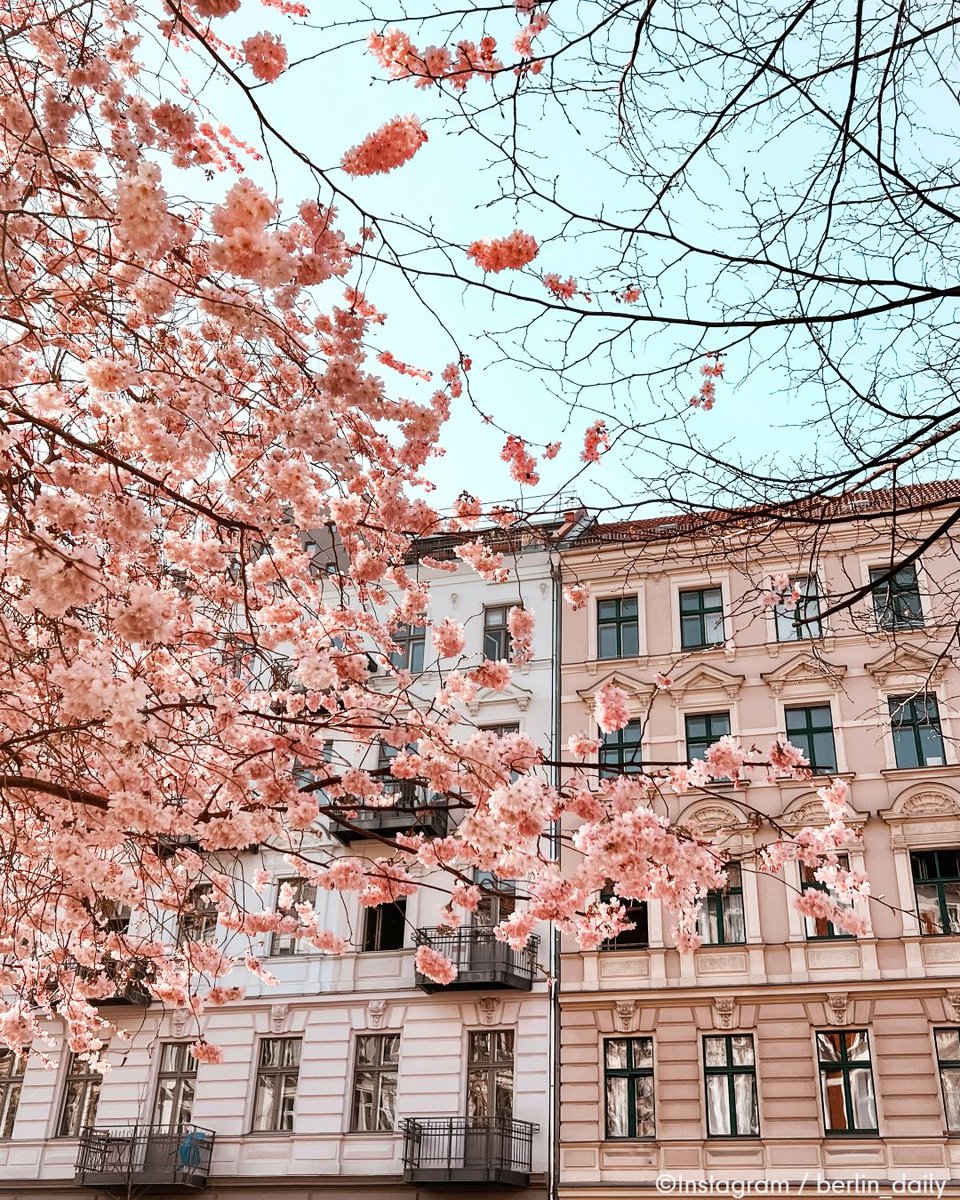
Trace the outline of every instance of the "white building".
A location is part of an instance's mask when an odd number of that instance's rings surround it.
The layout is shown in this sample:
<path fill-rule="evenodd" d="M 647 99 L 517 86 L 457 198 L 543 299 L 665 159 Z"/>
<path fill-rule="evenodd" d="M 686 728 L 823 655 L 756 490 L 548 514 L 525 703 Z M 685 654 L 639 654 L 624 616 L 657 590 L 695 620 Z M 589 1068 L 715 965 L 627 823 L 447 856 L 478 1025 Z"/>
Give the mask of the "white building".
<path fill-rule="evenodd" d="M 404 913 L 387 907 L 361 911 L 354 896 L 321 892 L 315 904 L 327 927 L 351 940 L 355 950 L 337 959 L 316 953 L 279 935 L 264 939 L 264 963 L 278 981 L 273 988 L 238 970 L 224 982 L 245 984 L 245 998 L 194 1019 L 132 994 L 110 1002 L 105 1013 L 128 1037 L 112 1036 L 105 1054 L 111 1068 L 103 1077 L 78 1068 L 65 1050 L 52 1070 L 31 1053 L 22 1074 L 14 1056 L 0 1052 L 0 1194 L 7 1200 L 38 1196 L 177 1195 L 203 1185 L 213 1200 L 262 1194 L 300 1200 L 353 1196 L 372 1187 L 379 1197 L 410 1198 L 424 1186 L 434 1197 L 479 1185 L 483 1195 L 509 1185 L 520 1196 L 545 1196 L 550 1142 L 551 1012 L 546 979 L 550 972 L 551 936 L 545 928 L 531 956 L 494 941 L 479 921 L 440 948 L 459 957 L 458 983 L 442 989 L 414 976 L 415 942 L 439 924 L 442 894 L 426 888 L 407 900 Z M 556 600 L 548 553 L 534 542 L 512 561 L 510 583 L 487 584 L 461 565 L 453 575 L 432 570 L 432 621 L 449 615 L 466 626 L 469 654 L 503 657 L 506 609 L 520 602 L 537 617 L 533 657 L 504 692 L 479 694 L 468 716 L 477 727 L 519 727 L 549 754 L 553 745 Z M 261 850 L 239 857 L 246 882 L 259 867 L 268 870 L 272 883 L 255 902 L 273 908 L 281 882 L 293 873 L 280 854 Z M 382 845 L 330 823 L 317 834 L 321 845 L 354 855 L 382 855 Z M 403 647 L 409 667 L 431 666 L 430 644 L 414 629 Z M 222 1064 L 197 1063 L 186 1051 L 198 1035 L 223 1049 Z M 391 810 L 374 810 L 355 822 L 393 830 L 412 826 Z M 377 765 L 379 748 L 336 744 L 335 752 L 366 766 Z M 197 915 L 198 926 L 225 942 L 214 913 Z M 420 822 L 428 828 L 448 815 L 432 810 Z M 398 794 L 413 801 L 409 783 L 397 781 Z M 417 689 L 436 686 L 425 673 Z"/>

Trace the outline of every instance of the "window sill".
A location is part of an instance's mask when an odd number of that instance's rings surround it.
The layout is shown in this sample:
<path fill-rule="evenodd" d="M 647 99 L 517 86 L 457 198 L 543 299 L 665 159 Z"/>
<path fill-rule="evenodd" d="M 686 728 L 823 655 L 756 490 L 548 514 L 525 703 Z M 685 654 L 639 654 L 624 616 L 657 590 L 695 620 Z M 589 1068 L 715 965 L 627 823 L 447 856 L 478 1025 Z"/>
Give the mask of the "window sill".
<path fill-rule="evenodd" d="M 620 1136 L 610 1135 L 606 1135 L 603 1142 L 617 1146 L 638 1144 L 648 1146 L 657 1144 L 657 1139 L 655 1135 L 626 1135 Z"/>
<path fill-rule="evenodd" d="M 891 777 L 904 778 L 916 777 L 921 780 L 931 772 L 956 771 L 956 764 L 943 763 L 926 766 L 896 767 L 881 768 L 880 775 L 885 778 Z"/>
<path fill-rule="evenodd" d="M 847 782 L 853 781 L 856 777 L 856 773 L 844 771 L 844 772 L 837 771 L 830 773 L 815 773 L 804 779 L 787 776 L 777 776 L 774 781 L 778 787 L 801 786 L 808 787 L 813 786 L 818 787 L 827 786 L 833 781 L 838 779 Z"/>
<path fill-rule="evenodd" d="M 825 1138 L 832 1140 L 848 1140 L 858 1138 L 870 1138 L 872 1139 L 880 1137 L 879 1130 L 873 1128 L 872 1130 L 854 1131 L 833 1131 L 829 1130 L 825 1131 Z"/>

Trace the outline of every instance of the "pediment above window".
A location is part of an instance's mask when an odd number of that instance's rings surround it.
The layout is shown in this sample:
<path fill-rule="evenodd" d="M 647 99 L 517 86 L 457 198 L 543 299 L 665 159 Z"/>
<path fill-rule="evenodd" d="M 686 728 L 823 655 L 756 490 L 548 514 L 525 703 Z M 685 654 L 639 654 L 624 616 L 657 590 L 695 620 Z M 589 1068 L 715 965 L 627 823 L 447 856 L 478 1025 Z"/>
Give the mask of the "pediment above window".
<path fill-rule="evenodd" d="M 700 663 L 680 677 L 675 678 L 667 690 L 674 704 L 678 706 L 686 699 L 694 698 L 706 700 L 723 696 L 732 701 L 736 698 L 745 680 L 745 675 L 729 673 L 711 664 Z"/>
<path fill-rule="evenodd" d="M 793 799 L 784 809 L 780 816 L 776 818 L 776 823 L 791 831 L 807 827 L 823 827 L 830 823 L 830 819 L 819 796 L 815 793 L 807 792 Z M 864 814 L 856 812 L 848 802 L 844 810 L 845 823 L 852 829 L 860 828 L 867 818 Z"/>
<path fill-rule="evenodd" d="M 919 647 L 900 645 L 893 648 L 874 662 L 865 664 L 866 670 L 875 677 L 881 687 L 904 686 L 915 690 L 931 684 L 937 684 L 948 667 L 953 665 L 952 659 L 945 653 L 933 654 Z"/>
<path fill-rule="evenodd" d="M 656 689 L 651 685 L 641 683 L 621 673 L 614 671 L 605 675 L 587 688 L 578 691 L 578 695 L 588 706 L 592 707 L 596 696 L 600 689 L 609 685 L 616 686 L 622 690 L 633 700 L 644 703 L 648 703 Z"/>
<path fill-rule="evenodd" d="M 504 689 L 496 690 L 481 687 L 466 706 L 471 715 L 475 716 L 480 712 L 481 708 L 492 704 L 513 705 L 520 712 L 526 712 L 533 696 L 532 691 L 521 687 L 511 682 Z"/>
<path fill-rule="evenodd" d="M 832 691 L 837 692 L 847 667 L 834 665 L 808 653 L 798 653 L 774 670 L 760 675 L 763 681 L 774 695 L 778 695 L 786 688 L 792 691 L 801 688 L 811 689 L 822 692 L 825 687 Z"/>
<path fill-rule="evenodd" d="M 906 788 L 897 798 L 893 805 L 879 814 L 892 830 L 891 840 L 895 848 L 907 847 L 916 849 L 960 844 L 960 792 L 945 784 L 932 785 L 925 782 Z"/>

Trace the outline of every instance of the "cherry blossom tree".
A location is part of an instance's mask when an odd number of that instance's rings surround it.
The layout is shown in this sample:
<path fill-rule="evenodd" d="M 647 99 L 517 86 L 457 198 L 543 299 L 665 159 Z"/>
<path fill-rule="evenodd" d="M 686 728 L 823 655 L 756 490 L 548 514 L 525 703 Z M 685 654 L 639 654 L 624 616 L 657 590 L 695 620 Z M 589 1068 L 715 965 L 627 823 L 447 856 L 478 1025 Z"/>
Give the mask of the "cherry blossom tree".
<path fill-rule="evenodd" d="M 95 1052 L 102 1023 L 95 1001 L 129 985 L 196 1013 L 242 994 L 228 976 L 237 966 L 265 978 L 256 939 L 279 931 L 334 955 L 346 948 L 290 890 L 269 914 L 250 902 L 224 863 L 253 844 L 280 849 L 300 875 L 323 889 L 357 893 L 362 906 L 382 904 L 412 892 L 428 872 L 446 879 L 451 926 L 480 902 L 474 869 L 525 880 L 527 905 L 500 925 L 497 936 L 520 946 L 538 921 L 552 920 L 589 947 L 623 926 L 624 905 L 594 899 L 607 880 L 621 898 L 663 897 L 680 912 L 680 943 L 693 944 L 696 909 L 706 890 L 724 883 L 724 861 L 695 830 L 673 829 L 651 804 L 661 788 L 680 793 L 750 769 L 804 772 L 796 753 L 781 745 L 751 757 L 725 738 L 700 765 L 674 764 L 597 784 L 586 763 L 588 733 L 571 746 L 568 775 L 552 785 L 548 753 L 525 736 L 469 730 L 462 709 L 479 687 L 505 688 L 513 662 L 464 660 L 462 629 L 447 621 L 432 632 L 443 687 L 425 702 L 393 661 L 400 626 L 429 623 L 429 595 L 417 546 L 437 532 L 458 534 L 457 556 L 486 579 L 504 578 L 520 514 L 465 498 L 447 519 L 429 501 L 429 467 L 452 405 L 462 402 L 469 360 L 453 360 L 428 387 L 430 370 L 375 348 L 384 317 L 361 287 L 368 242 L 387 244 L 383 223 L 353 208 L 358 227 L 339 223 L 334 205 L 350 198 L 322 172 L 328 195 L 287 206 L 245 171 L 257 153 L 191 94 L 190 79 L 208 69 L 258 105 L 249 77 L 269 86 L 290 70 L 290 45 L 270 29 L 232 43 L 219 26 L 241 0 L 172 0 L 155 12 L 122 0 L 84 5 L 28 0 L 0 12 L 0 184 L 4 208 L 0 393 L 4 537 L 0 565 L 0 988 L 0 1042 L 20 1049 L 45 1036 L 44 1017 L 62 1018 L 75 1053 Z M 349 824 L 359 807 L 390 804 L 385 777 L 419 780 L 460 816 L 449 837 L 387 837 L 375 860 L 321 854 L 312 835 L 324 793 L 327 819 Z M 399 35 L 375 35 L 371 48 L 393 77 L 461 84 L 501 69 L 488 39 L 421 54 Z M 864 881 L 840 875 L 835 850 L 846 843 L 841 784 L 823 791 L 830 824 L 767 848 L 767 868 L 794 854 L 824 869 L 841 899 Z M 427 138 L 417 117 L 404 116 L 343 151 L 343 171 L 352 176 L 394 170 L 420 151 Z M 188 937 L 171 947 L 168 921 L 188 912 L 199 885 L 211 896 L 222 926 L 250 940 L 240 956 Z M 487 273 L 518 269 L 538 256 L 537 241 L 525 231 L 474 241 L 466 253 Z M 371 771 L 331 762 L 325 748 L 331 735 L 395 747 L 389 767 Z M 516 52 L 526 61 L 547 25 L 546 7 L 521 2 Z M 509 615 L 514 664 L 530 655 L 533 616 L 516 607 Z M 523 438 L 503 446 L 516 477 L 532 482 L 538 462 Z M 583 462 L 599 461 L 612 436 L 601 418 L 584 425 Z M 578 853 L 576 868 L 562 875 L 547 835 L 562 823 Z M 602 730 L 625 724 L 624 697 L 602 690 L 595 715 Z M 441 982 L 450 979 L 451 963 L 421 947 L 417 967 Z M 383 366 L 426 394 L 407 399 L 377 374 Z M 306 13 L 286 0 L 271 6 L 293 21 Z M 127 929 L 117 916 L 130 910 L 143 918 Z M 473 535 L 481 518 L 496 534 Z M 392 686 L 371 686 L 375 668 Z"/>

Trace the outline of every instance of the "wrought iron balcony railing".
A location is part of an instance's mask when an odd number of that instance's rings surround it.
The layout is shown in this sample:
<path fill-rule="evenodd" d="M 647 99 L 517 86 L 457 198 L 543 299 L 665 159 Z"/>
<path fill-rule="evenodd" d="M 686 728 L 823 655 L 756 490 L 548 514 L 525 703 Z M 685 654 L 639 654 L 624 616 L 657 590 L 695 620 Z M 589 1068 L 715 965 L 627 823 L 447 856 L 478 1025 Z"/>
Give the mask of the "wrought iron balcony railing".
<path fill-rule="evenodd" d="M 385 806 L 350 807 L 342 800 L 327 802 L 327 812 L 341 811 L 351 827 L 341 824 L 332 814 L 329 818 L 330 830 L 334 837 L 345 844 L 368 836 L 372 833 L 389 836 L 394 834 L 423 832 L 430 836 L 443 837 L 447 833 L 449 815 L 447 805 L 441 797 L 431 794 L 423 785 L 412 780 L 390 780 L 385 781 L 383 801 Z"/>
<path fill-rule="evenodd" d="M 425 928 L 414 931 L 416 945 L 427 945 L 447 957 L 457 968 L 457 978 L 449 985 L 439 984 L 417 972 L 415 978 L 416 986 L 430 993 L 441 989 L 492 988 L 530 990 L 536 973 L 539 938 L 534 935 L 524 949 L 516 950 L 496 938 L 492 928 L 484 926 L 470 926 L 453 930 L 442 928 Z"/>
<path fill-rule="evenodd" d="M 530 1122 L 500 1118 L 485 1119 L 458 1117 L 421 1118 L 405 1118 L 400 1126 L 404 1137 L 403 1166 L 405 1182 L 425 1185 L 451 1183 L 525 1187 L 529 1185 L 532 1168 L 532 1140 L 539 1126 Z"/>
<path fill-rule="evenodd" d="M 163 1193 L 197 1190 L 206 1186 L 215 1138 L 213 1131 L 191 1125 L 167 1126 L 145 1126 L 132 1125 L 104 1128 L 87 1127 L 82 1130 L 75 1170 L 76 1183 L 127 1196 L 149 1189 L 162 1189 Z"/>

